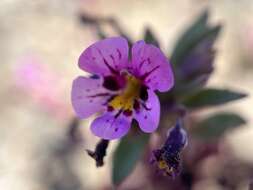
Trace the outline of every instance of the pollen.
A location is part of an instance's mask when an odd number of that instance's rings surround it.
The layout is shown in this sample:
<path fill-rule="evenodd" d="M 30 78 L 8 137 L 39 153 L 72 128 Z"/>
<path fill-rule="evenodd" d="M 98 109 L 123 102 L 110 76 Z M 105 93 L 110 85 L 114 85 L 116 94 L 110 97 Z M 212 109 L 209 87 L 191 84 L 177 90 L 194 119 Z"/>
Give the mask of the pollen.
<path fill-rule="evenodd" d="M 160 169 L 164 169 L 168 167 L 167 163 L 163 160 L 160 160 L 158 163 L 159 170 Z"/>
<path fill-rule="evenodd" d="M 139 96 L 141 88 L 141 81 L 138 80 L 138 79 L 131 75 L 126 75 L 126 82 L 127 80 L 126 86 L 119 95 L 115 96 L 110 102 L 109 105 L 113 107 L 114 109 L 131 110 L 133 109 L 134 100 L 138 98 L 139 98 Z"/>
<path fill-rule="evenodd" d="M 169 176 L 173 175 L 174 169 L 174 168 L 168 165 L 165 160 L 160 160 L 158 163 L 158 167 L 159 169 L 164 171 L 164 176 L 169 175 Z"/>

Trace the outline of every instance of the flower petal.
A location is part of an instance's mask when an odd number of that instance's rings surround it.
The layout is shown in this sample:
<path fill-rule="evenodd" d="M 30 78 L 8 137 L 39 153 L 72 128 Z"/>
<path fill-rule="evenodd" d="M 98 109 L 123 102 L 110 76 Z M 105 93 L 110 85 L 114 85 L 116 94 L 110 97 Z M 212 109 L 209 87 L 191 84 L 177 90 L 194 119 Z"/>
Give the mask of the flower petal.
<path fill-rule="evenodd" d="M 188 138 L 186 130 L 183 127 L 182 120 L 180 119 L 178 119 L 175 126 L 169 129 L 167 133 L 167 139 L 165 145 L 166 146 L 170 147 L 171 151 L 178 152 L 180 152 L 186 145 L 187 147 L 188 142 Z"/>
<path fill-rule="evenodd" d="M 77 115 L 81 118 L 86 118 L 99 111 L 103 110 L 104 105 L 103 105 L 110 96 L 109 92 L 105 89 L 102 87 L 103 80 L 99 78 L 100 79 L 95 79 L 83 77 L 77 77 L 73 82 L 72 87 L 71 98 L 73 107 Z"/>
<path fill-rule="evenodd" d="M 111 140 L 120 138 L 125 135 L 126 135 L 128 131 L 130 128 L 131 122 L 131 118 L 129 117 L 127 117 L 122 114 L 121 114 L 117 117 L 110 113 L 106 113 L 100 117 L 96 118 L 92 123 L 91 126 L 91 130 L 95 136 L 97 136 L 104 139 Z"/>
<path fill-rule="evenodd" d="M 149 88 L 153 90 L 158 90 L 162 92 L 168 91 L 174 84 L 174 77 L 172 71 L 171 66 L 165 55 L 162 53 L 160 49 L 150 44 L 147 44 L 143 41 L 138 41 L 133 45 L 132 50 L 132 66 L 135 74 L 139 76 L 140 77 L 144 78 L 144 81 Z"/>
<path fill-rule="evenodd" d="M 83 52 L 79 58 L 79 67 L 85 71 L 89 72 L 93 74 L 104 75 L 102 76 L 109 75 L 113 72 L 116 72 L 126 67 L 128 63 L 128 44 L 127 40 L 121 37 L 114 37 L 112 38 L 108 38 L 95 43 L 90 46 Z"/>
<path fill-rule="evenodd" d="M 157 96 L 153 91 L 149 90 L 148 91 L 148 99 L 146 102 L 146 106 L 144 107 L 148 108 L 146 110 L 143 106 L 139 112 L 135 112 L 135 116 L 134 117 L 138 122 L 141 129 L 145 132 L 150 133 L 156 130 L 158 126 L 160 119 L 160 104 L 159 100 Z"/>

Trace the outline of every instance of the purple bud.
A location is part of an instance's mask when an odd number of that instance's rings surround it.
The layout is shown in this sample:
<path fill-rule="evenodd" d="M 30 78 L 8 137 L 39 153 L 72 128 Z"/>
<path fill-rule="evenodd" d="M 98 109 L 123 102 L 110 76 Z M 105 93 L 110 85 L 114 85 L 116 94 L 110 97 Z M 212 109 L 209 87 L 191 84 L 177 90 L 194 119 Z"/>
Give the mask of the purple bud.
<path fill-rule="evenodd" d="M 185 130 L 184 130 L 182 126 L 182 122 L 179 118 L 175 126 L 168 130 L 168 136 L 166 141 L 164 145 L 163 145 L 161 149 L 157 149 L 153 151 L 152 160 L 151 158 L 151 163 L 156 163 L 158 169 L 162 171 L 165 175 L 172 176 L 170 177 L 174 178 L 180 173 L 180 169 L 181 163 L 180 154 L 183 149 L 187 144 L 187 134 Z"/>

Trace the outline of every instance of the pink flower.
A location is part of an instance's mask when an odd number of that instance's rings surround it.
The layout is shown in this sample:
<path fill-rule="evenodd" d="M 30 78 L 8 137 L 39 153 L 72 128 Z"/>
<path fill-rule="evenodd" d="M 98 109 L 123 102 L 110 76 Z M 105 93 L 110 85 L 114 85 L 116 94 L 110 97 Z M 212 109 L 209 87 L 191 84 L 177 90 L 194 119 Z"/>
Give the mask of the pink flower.
<path fill-rule="evenodd" d="M 35 102 L 44 110 L 55 117 L 61 120 L 64 120 L 68 119 L 72 116 L 70 107 L 67 104 L 61 97 L 63 96 L 64 92 L 62 88 L 60 87 L 62 82 L 59 76 L 51 70 L 44 64 L 41 63 L 39 59 L 35 56 L 28 55 L 20 59 L 15 69 L 15 83 L 18 88 L 24 92 Z M 57 83 L 58 87 L 55 86 Z"/>
<path fill-rule="evenodd" d="M 86 118 L 97 112 L 103 113 L 99 117 L 94 120 L 91 125 L 91 130 L 93 134 L 104 139 L 116 139 L 125 135 L 130 128 L 133 118 L 137 121 L 142 131 L 149 133 L 155 131 L 158 126 L 160 118 L 160 103 L 158 98 L 154 92 L 156 90 L 163 92 L 167 91 L 173 87 L 174 79 L 171 67 L 167 59 L 162 52 L 158 48 L 143 41 L 139 41 L 134 44 L 129 55 L 129 49 L 127 40 L 121 37 L 114 37 L 105 39 L 95 43 L 86 49 L 81 55 L 79 59 L 79 67 L 83 70 L 92 74 L 92 77 L 84 77 L 80 76 L 74 80 L 72 88 L 72 104 L 77 115 L 81 118 Z"/>

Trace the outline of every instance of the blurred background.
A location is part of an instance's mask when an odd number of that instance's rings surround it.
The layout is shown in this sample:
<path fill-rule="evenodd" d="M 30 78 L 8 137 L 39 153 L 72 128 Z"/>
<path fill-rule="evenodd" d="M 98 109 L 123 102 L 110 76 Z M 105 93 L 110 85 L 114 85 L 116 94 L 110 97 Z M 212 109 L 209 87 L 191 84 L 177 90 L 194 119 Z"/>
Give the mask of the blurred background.
<path fill-rule="evenodd" d="M 89 130 L 89 120 L 82 121 L 79 133 L 74 132 L 68 127 L 75 121 L 70 99 L 70 92 L 73 79 L 78 75 L 85 75 L 77 66 L 77 61 L 80 54 L 88 45 L 98 40 L 94 27 L 82 24 L 79 16 L 84 13 L 94 16 L 115 18 L 124 31 L 135 41 L 143 38 L 144 27 L 150 27 L 159 40 L 162 50 L 169 55 L 178 37 L 184 30 L 205 8 L 209 8 L 211 17 L 211 23 L 221 23 L 224 27 L 216 44 L 217 50 L 217 56 L 215 62 L 215 71 L 208 84 L 211 87 L 231 88 L 249 94 L 246 98 L 218 109 L 235 111 L 245 117 L 248 124 L 225 134 L 220 147 L 222 154 L 214 156 L 206 160 L 201 167 L 204 177 L 193 185 L 194 190 L 216 190 L 225 189 L 214 180 L 214 176 L 223 171 L 219 170 L 224 163 L 223 156 L 230 156 L 228 162 L 240 162 L 245 167 L 253 164 L 253 108 L 253 100 L 251 96 L 253 89 L 253 1 L 249 0 L 234 1 L 228 0 L 156 0 L 127 0 L 38 0 L 34 1 L 24 0 L 0 0 L 0 53 L 1 61 L 0 78 L 1 82 L 0 89 L 0 189 L 9 190 L 56 190 L 85 189 L 89 190 L 106 189 L 111 189 L 110 173 L 112 152 L 117 142 L 113 142 L 109 148 L 104 167 L 96 168 L 94 161 L 86 154 L 85 149 L 93 149 L 98 139 L 93 136 Z M 145 182 L 145 176 L 140 176 L 139 181 L 129 178 L 130 183 L 121 189 L 139 189 Z M 236 188 L 241 190 L 248 189 L 249 180 L 241 181 Z M 210 114 L 214 110 L 210 109 L 200 114 L 203 115 Z M 107 28 L 107 33 L 113 36 L 114 32 Z M 135 172 L 142 172 L 137 167 Z M 237 172 L 232 170 L 227 172 Z"/>

